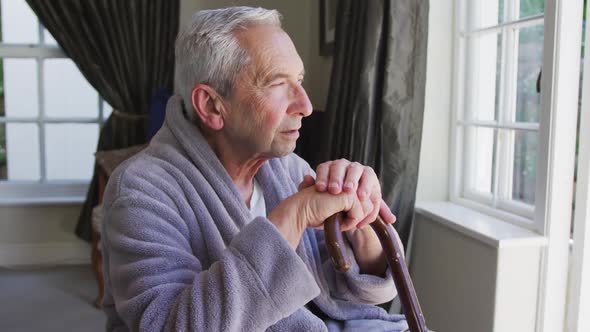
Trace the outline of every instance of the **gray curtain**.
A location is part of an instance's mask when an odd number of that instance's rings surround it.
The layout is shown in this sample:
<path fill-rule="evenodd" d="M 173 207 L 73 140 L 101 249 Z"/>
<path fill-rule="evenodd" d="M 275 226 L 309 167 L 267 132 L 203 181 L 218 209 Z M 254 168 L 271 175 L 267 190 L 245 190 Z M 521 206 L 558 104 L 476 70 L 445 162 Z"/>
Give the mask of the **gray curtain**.
<path fill-rule="evenodd" d="M 373 167 L 381 180 L 383 197 L 399 220 L 395 225 L 404 243 L 408 240 L 411 224 L 413 220 L 423 119 L 429 0 L 374 0 L 370 1 L 340 0 L 337 18 L 336 36 L 333 67 L 328 99 L 322 125 L 320 154 L 324 160 L 347 158 Z"/>
<path fill-rule="evenodd" d="M 88 81 L 113 108 L 113 112 L 101 130 L 97 151 L 124 148 L 146 142 L 150 98 L 161 88 L 172 89 L 174 66 L 174 41 L 178 30 L 179 8 L 179 0 L 26 0 L 30 6 L 64 51 L 75 63 Z M 96 169 L 76 229 L 76 234 L 86 240 L 90 240 L 92 210 L 98 200 L 98 182 Z"/>

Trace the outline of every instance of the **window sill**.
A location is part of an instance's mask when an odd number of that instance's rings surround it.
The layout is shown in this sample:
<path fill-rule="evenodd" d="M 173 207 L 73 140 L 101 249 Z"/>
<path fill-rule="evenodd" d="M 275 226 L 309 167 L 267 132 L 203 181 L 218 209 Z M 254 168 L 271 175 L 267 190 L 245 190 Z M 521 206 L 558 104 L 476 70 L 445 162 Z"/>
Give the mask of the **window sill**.
<path fill-rule="evenodd" d="M 85 197 L 29 197 L 25 198 L 0 198 L 0 207 L 21 206 L 34 206 L 57 205 L 79 205 L 85 202 Z"/>
<path fill-rule="evenodd" d="M 84 202 L 88 188 L 88 183 L 32 183 L 4 182 L 0 184 L 0 206 L 47 205 L 77 205 Z"/>
<path fill-rule="evenodd" d="M 547 238 L 532 231 L 496 218 L 450 202 L 416 202 L 416 213 L 426 216 L 433 220 L 453 229 L 465 235 L 497 248 L 525 246 L 546 246 L 548 242 Z"/>

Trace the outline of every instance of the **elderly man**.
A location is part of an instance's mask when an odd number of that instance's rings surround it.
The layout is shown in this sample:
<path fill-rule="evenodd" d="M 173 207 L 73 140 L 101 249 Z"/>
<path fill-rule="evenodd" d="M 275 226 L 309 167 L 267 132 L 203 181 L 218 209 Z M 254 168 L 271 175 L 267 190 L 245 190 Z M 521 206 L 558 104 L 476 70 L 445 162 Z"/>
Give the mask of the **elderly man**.
<path fill-rule="evenodd" d="M 108 318 L 107 329 L 114 331 L 138 330 L 203 331 L 337 331 L 375 328 L 380 331 L 402 330 L 408 327 L 402 316 L 389 314 L 374 304 L 387 302 L 395 296 L 395 288 L 377 238 L 366 224 L 372 222 L 380 211 L 389 224 L 396 220 L 381 199 L 378 179 L 370 168 L 343 160 L 323 163 L 315 172 L 305 162 L 293 153 L 303 118 L 311 114 L 312 108 L 303 86 L 304 68 L 291 40 L 281 28 L 279 12 L 258 8 L 234 7 L 196 13 L 176 40 L 176 83 L 179 94 L 169 100 L 164 125 L 145 150 L 119 167 L 111 177 L 105 195 L 105 217 L 103 238 L 106 290 L 104 305 Z M 326 254 L 322 224 L 326 218 L 339 211 L 347 211 L 344 229 L 354 258 L 352 268 L 346 273 L 335 273 Z"/>

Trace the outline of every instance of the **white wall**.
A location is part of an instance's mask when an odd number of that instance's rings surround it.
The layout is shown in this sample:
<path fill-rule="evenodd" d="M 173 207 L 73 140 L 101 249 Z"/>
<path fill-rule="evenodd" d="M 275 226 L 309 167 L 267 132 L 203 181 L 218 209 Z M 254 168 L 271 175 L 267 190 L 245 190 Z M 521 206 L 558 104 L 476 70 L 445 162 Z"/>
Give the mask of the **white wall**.
<path fill-rule="evenodd" d="M 76 225 L 81 206 L 75 203 L 74 205 L 22 206 L 0 206 L 0 266 L 33 265 L 76 264 L 90 263 L 90 248 L 87 243 L 78 239 L 73 233 Z"/>
<path fill-rule="evenodd" d="M 510 240 L 499 240 L 493 246 L 476 237 L 466 235 L 427 215 L 419 213 L 415 219 L 414 239 L 415 243 L 411 255 L 413 280 L 428 327 L 438 332 L 492 332 L 535 331 L 538 281 L 541 257 L 541 248 L 537 242 L 519 245 L 509 245 Z"/>
<path fill-rule="evenodd" d="M 418 180 L 416 201 L 428 201 L 447 200 L 449 188 L 448 174 L 449 160 L 449 130 L 451 115 L 451 99 L 453 52 L 454 0 L 438 0 L 430 1 L 428 41 L 427 50 L 427 65 L 425 95 L 425 105 Z"/>
<path fill-rule="evenodd" d="M 428 327 L 436 332 L 481 332 L 492 331 L 493 325 L 495 271 L 494 266 L 497 259 L 497 252 L 490 247 L 481 245 L 477 241 L 444 226 L 423 216 L 418 215 L 415 220 L 414 239 L 415 243 L 411 253 L 411 271 L 412 277 Z"/>

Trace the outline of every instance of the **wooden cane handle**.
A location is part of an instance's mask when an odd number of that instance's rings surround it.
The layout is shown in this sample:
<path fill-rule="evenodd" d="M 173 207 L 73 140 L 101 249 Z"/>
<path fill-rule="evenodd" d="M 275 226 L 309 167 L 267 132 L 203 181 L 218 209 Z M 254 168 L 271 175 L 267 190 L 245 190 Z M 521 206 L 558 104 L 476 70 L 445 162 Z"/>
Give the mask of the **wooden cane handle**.
<path fill-rule="evenodd" d="M 343 213 L 336 213 L 327 219 L 324 224 L 324 231 L 327 249 L 331 258 L 334 268 L 340 272 L 345 272 L 349 270 L 351 266 L 350 258 L 348 256 L 341 231 L 340 230 L 340 225 L 343 217 Z"/>
<path fill-rule="evenodd" d="M 426 332 L 427 330 L 424 317 L 421 310 L 415 290 L 408 271 L 400 245 L 392 227 L 387 225 L 379 215 L 376 220 L 370 224 L 373 230 L 377 235 L 385 253 L 387 261 L 390 267 L 396 288 L 400 297 L 400 301 L 411 332 Z M 324 229 L 327 249 L 332 259 L 335 269 L 341 272 L 345 272 L 350 268 L 351 264 L 346 251 L 340 228 L 340 223 L 343 218 L 343 213 L 337 213 L 326 220 L 324 224 Z"/>

